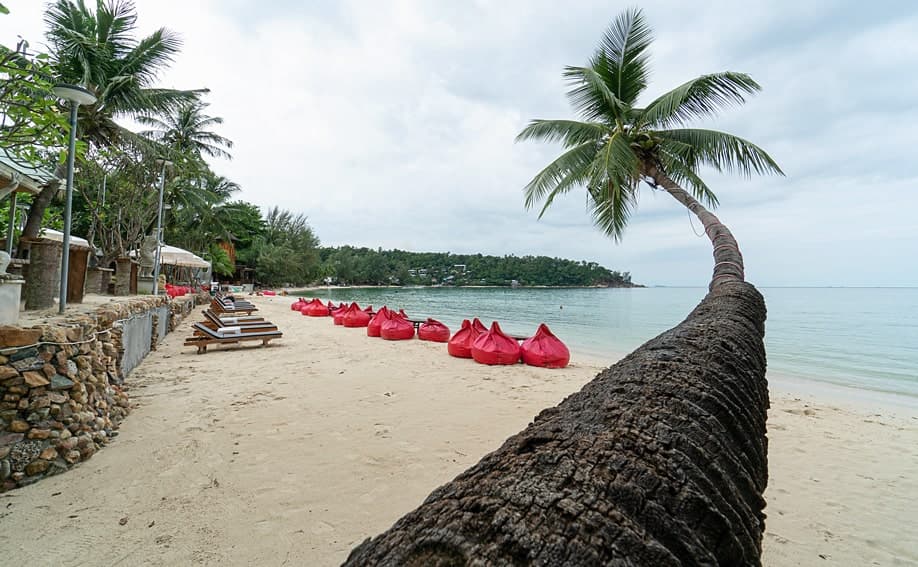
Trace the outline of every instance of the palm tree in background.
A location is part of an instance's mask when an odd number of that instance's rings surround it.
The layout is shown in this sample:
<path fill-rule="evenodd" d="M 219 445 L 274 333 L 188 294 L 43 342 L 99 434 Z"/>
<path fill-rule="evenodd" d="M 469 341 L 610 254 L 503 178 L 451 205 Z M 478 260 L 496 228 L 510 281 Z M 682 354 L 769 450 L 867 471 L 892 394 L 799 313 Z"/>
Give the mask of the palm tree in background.
<path fill-rule="evenodd" d="M 699 175 L 699 168 L 706 165 L 718 171 L 733 171 L 746 175 L 784 172 L 766 152 L 753 143 L 724 132 L 684 127 L 693 119 L 711 117 L 724 108 L 745 103 L 745 97 L 761 89 L 747 74 L 726 71 L 697 77 L 664 94 L 642 108 L 637 105 L 648 81 L 648 49 L 654 38 L 639 9 L 620 14 L 607 31 L 587 67 L 565 67 L 564 76 L 570 86 L 567 96 L 583 120 L 533 120 L 518 136 L 516 141 L 535 140 L 563 143 L 566 151 L 541 171 L 525 187 L 526 208 L 542 203 L 540 218 L 556 198 L 576 187 L 586 187 L 594 224 L 618 242 L 637 203 L 639 187 L 642 181 L 655 189 L 663 189 L 698 216 L 714 246 L 715 266 L 711 286 L 728 279 L 744 278 L 743 260 L 731 232 L 701 203 L 715 208 L 718 199 Z"/>
<path fill-rule="evenodd" d="M 183 103 L 167 112 L 162 114 L 161 119 L 148 115 L 140 116 L 136 119 L 141 123 L 154 129 L 140 133 L 181 153 L 192 154 L 217 158 L 233 159 L 227 150 L 233 147 L 232 141 L 213 132 L 211 128 L 222 124 L 224 119 L 203 114 L 208 104 L 198 100 Z"/>
<path fill-rule="evenodd" d="M 50 53 L 60 80 L 67 83 L 81 84 L 97 96 L 99 102 L 90 106 L 80 106 L 80 138 L 91 143 L 105 146 L 126 143 L 144 145 L 144 139 L 117 123 L 115 119 L 171 112 L 194 100 L 206 90 L 178 90 L 153 87 L 158 74 L 169 66 L 181 49 L 181 41 L 175 33 L 165 28 L 158 29 L 145 37 L 136 39 L 137 12 L 133 2 L 122 0 L 97 1 L 94 12 L 81 0 L 57 0 L 48 6 L 45 16 Z"/>
<path fill-rule="evenodd" d="M 166 240 L 193 251 L 205 251 L 209 244 L 218 241 L 229 241 L 233 236 L 225 224 L 226 217 L 233 209 L 228 201 L 231 196 L 241 189 L 238 184 L 222 176 L 207 171 L 200 176 L 186 180 L 182 179 L 174 180 L 164 200 L 171 205 L 172 222 L 167 227 Z"/>
<path fill-rule="evenodd" d="M 119 124 L 116 120 L 155 113 L 166 113 L 194 100 L 208 89 L 176 90 L 153 87 L 154 81 L 180 51 L 181 40 L 172 32 L 162 27 L 144 38 L 136 39 L 136 8 L 132 2 L 125 0 L 97 1 L 94 12 L 81 0 L 57 0 L 48 5 L 44 18 L 47 27 L 46 35 L 56 80 L 66 83 L 79 84 L 96 94 L 97 103 L 79 107 L 79 137 L 92 147 L 122 149 L 151 158 L 162 152 L 157 145 Z M 34 198 L 22 235 L 24 241 L 38 236 L 44 213 L 58 189 L 57 184 L 49 184 Z"/>

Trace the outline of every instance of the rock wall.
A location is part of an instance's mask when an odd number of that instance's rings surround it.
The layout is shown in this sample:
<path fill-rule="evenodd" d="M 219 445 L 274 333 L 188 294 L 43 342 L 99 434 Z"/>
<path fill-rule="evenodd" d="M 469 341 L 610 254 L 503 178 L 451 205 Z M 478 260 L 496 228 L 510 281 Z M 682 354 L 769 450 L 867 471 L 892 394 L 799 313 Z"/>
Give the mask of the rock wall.
<path fill-rule="evenodd" d="M 130 410 L 130 399 L 124 388 L 125 373 L 122 368 L 124 358 L 123 323 L 150 312 L 161 312 L 159 306 L 168 305 L 170 314 L 169 329 L 174 329 L 181 317 L 191 312 L 199 296 L 186 296 L 173 300 L 163 297 L 139 297 L 102 306 L 92 313 L 68 316 L 29 328 L 0 326 L 0 492 L 33 483 L 45 476 L 59 473 L 88 458 L 117 435 L 118 426 Z M 153 331 L 151 349 L 155 347 L 159 334 Z M 155 315 L 150 323 L 156 328 L 157 320 Z"/>

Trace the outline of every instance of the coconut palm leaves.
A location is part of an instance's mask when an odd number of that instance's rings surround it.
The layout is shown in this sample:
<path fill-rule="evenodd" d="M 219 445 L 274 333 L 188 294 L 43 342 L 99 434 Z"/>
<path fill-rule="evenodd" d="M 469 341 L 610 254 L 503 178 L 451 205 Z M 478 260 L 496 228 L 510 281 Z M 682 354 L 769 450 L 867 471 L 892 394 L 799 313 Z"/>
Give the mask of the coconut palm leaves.
<path fill-rule="evenodd" d="M 226 150 L 232 147 L 232 141 L 211 131 L 212 127 L 222 124 L 223 118 L 209 116 L 203 113 L 208 104 L 200 101 L 192 101 L 185 103 L 161 115 L 161 119 L 147 115 L 138 117 L 139 122 L 154 129 L 140 133 L 167 146 L 180 153 L 214 157 L 222 157 L 228 159 L 232 157 Z"/>
<path fill-rule="evenodd" d="M 688 82 L 659 97 L 644 108 L 638 107 L 638 99 L 648 84 L 648 48 L 654 38 L 639 9 L 621 14 L 612 24 L 586 67 L 566 67 L 564 76 L 570 86 L 566 96 L 583 120 L 534 120 L 517 136 L 517 141 L 536 140 L 562 143 L 566 151 L 535 176 L 525 187 L 525 206 L 529 208 L 542 203 L 540 217 L 558 196 L 580 187 L 587 188 L 589 208 L 595 224 L 614 240 L 619 240 L 636 205 L 639 185 L 642 180 L 655 187 L 670 181 L 686 187 L 699 201 L 714 206 L 718 199 L 697 173 L 702 166 L 749 175 L 782 172 L 772 158 L 761 148 L 739 137 L 713 130 L 678 128 L 697 118 L 709 117 L 726 108 L 744 103 L 747 96 L 760 90 L 759 85 L 746 74 L 729 72 L 706 75 Z"/>
<path fill-rule="evenodd" d="M 83 85 L 97 96 L 99 102 L 89 107 L 81 107 L 80 125 L 81 137 L 96 145 L 111 145 L 123 142 L 143 145 L 145 141 L 115 122 L 115 118 L 132 117 L 143 114 L 168 112 L 196 99 L 204 90 L 193 91 L 155 88 L 153 84 L 158 74 L 170 64 L 180 49 L 181 42 L 177 35 L 162 27 L 144 38 L 136 39 L 136 10 L 133 2 L 122 0 L 97 1 L 94 13 L 83 0 L 57 0 L 48 6 L 45 16 L 50 51 L 61 81 Z"/>

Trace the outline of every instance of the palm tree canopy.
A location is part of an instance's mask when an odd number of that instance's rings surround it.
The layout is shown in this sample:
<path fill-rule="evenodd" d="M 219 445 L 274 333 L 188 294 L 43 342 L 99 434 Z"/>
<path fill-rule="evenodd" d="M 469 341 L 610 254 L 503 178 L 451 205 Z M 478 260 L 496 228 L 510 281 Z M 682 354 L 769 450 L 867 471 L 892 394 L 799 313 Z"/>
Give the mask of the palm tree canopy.
<path fill-rule="evenodd" d="M 81 107 L 80 126 L 84 138 L 94 144 L 109 145 L 124 139 L 143 144 L 132 133 L 115 122 L 118 117 L 131 117 L 141 114 L 167 112 L 196 99 L 205 90 L 176 90 L 153 87 L 158 74 L 170 64 L 182 45 L 179 36 L 167 29 L 161 28 L 140 39 L 135 38 L 137 14 L 133 2 L 126 0 L 97 0 L 95 11 L 91 11 L 84 0 L 57 0 L 48 6 L 45 15 L 50 52 L 61 81 L 85 86 L 97 96 L 98 102 L 92 106 Z"/>
<path fill-rule="evenodd" d="M 701 76 L 675 88 L 640 108 L 637 103 L 648 82 L 648 49 L 654 38 L 639 9 L 622 13 L 610 26 L 586 67 L 565 67 L 564 76 L 569 85 L 567 96 L 582 120 L 533 120 L 517 137 L 517 141 L 534 140 L 563 143 L 565 151 L 535 176 L 524 189 L 526 208 L 542 203 L 540 218 L 556 198 L 576 187 L 586 187 L 588 195 L 588 205 L 596 225 L 615 240 L 619 240 L 636 205 L 639 185 L 642 179 L 655 188 L 663 176 L 687 188 L 700 201 L 715 207 L 718 199 L 698 174 L 702 166 L 746 175 L 784 172 L 766 152 L 751 142 L 724 132 L 686 127 L 692 119 L 714 116 L 723 109 L 744 103 L 747 96 L 761 89 L 749 75 L 729 71 Z"/>
<path fill-rule="evenodd" d="M 161 115 L 161 119 L 146 115 L 136 117 L 139 122 L 155 129 L 140 133 L 166 145 L 180 153 L 191 153 L 198 156 L 220 157 L 231 159 L 231 155 L 225 150 L 232 147 L 234 142 L 211 131 L 212 127 L 223 123 L 223 118 L 207 116 L 204 112 L 208 104 L 198 100 L 180 104 L 181 105 Z"/>

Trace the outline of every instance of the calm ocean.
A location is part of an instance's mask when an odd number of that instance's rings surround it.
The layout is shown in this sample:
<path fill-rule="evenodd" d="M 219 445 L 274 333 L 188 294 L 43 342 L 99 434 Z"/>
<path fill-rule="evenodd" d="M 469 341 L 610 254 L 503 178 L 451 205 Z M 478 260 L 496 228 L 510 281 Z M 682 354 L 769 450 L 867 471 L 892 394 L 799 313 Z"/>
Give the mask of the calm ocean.
<path fill-rule="evenodd" d="M 918 400 L 918 288 L 761 288 L 767 304 L 766 342 L 770 379 L 790 378 L 799 381 L 909 396 Z M 539 323 L 544 321 L 575 353 L 601 360 L 616 358 L 683 320 L 707 291 L 703 288 L 572 289 L 440 288 L 402 288 L 346 289 L 332 288 L 311 292 L 324 300 L 355 301 L 362 305 L 403 307 L 412 317 L 435 317 L 455 331 L 463 318 L 479 317 L 487 325 L 496 318 L 506 332 L 513 334 L 532 334 Z"/>

